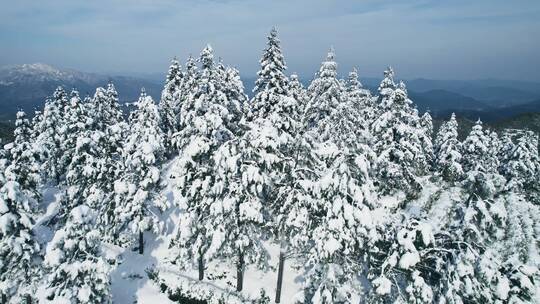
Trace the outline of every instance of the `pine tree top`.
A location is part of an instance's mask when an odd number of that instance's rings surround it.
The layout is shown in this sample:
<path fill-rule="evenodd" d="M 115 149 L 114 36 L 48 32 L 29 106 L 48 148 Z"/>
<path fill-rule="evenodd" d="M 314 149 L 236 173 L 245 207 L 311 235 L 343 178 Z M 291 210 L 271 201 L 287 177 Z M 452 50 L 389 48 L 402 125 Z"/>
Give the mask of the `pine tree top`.
<path fill-rule="evenodd" d="M 384 72 L 384 77 L 379 86 L 378 90 L 380 95 L 385 96 L 391 95 L 392 89 L 393 91 L 396 87 L 394 80 L 394 72 L 392 68 L 393 67 L 388 67 Z"/>
<path fill-rule="evenodd" d="M 287 95 L 287 86 L 288 80 L 284 73 L 287 68 L 284 59 L 281 49 L 279 40 L 277 36 L 277 31 L 274 27 L 267 38 L 267 47 L 263 52 L 263 54 L 260 60 L 260 69 L 257 74 L 258 75 L 253 92 L 255 93 L 256 99 L 267 99 L 271 97 L 269 95 L 276 94 Z M 266 98 L 261 96 L 265 92 L 269 93 Z"/>
<path fill-rule="evenodd" d="M 291 77 L 289 77 L 291 82 L 296 82 L 300 83 L 298 75 L 295 73 L 294 73 L 289 76 Z"/>
<path fill-rule="evenodd" d="M 426 111 L 421 117 L 422 122 L 425 123 L 430 123 L 431 125 L 432 121 L 432 117 L 428 111 Z"/>
<path fill-rule="evenodd" d="M 65 98 L 66 94 L 67 95 L 63 87 L 62 86 L 58 86 L 53 94 L 53 97 L 58 100 L 58 99 Z"/>
<path fill-rule="evenodd" d="M 30 122 L 27 118 L 25 111 L 17 111 L 16 117 L 14 135 L 15 136 L 14 141 L 15 145 L 12 150 L 12 153 L 28 153 L 27 149 L 29 148 L 31 142 L 32 130 L 32 126 Z M 18 146 L 26 151 L 16 151 Z"/>
<path fill-rule="evenodd" d="M 110 81 L 107 85 L 106 93 L 109 98 L 118 99 L 118 94 L 113 83 L 111 82 Z"/>
<path fill-rule="evenodd" d="M 335 53 L 333 48 L 331 48 L 328 53 L 326 59 L 321 65 L 319 72 L 319 77 L 322 78 L 336 78 L 337 76 L 337 64 L 335 60 Z"/>
<path fill-rule="evenodd" d="M 189 55 L 187 60 L 186 61 L 186 71 L 188 74 L 192 73 L 192 72 L 197 70 L 197 66 L 195 58 L 191 55 Z"/>
<path fill-rule="evenodd" d="M 214 52 L 212 47 L 208 44 L 201 52 L 199 60 L 203 69 L 209 69 L 213 67 L 214 65 Z"/>
<path fill-rule="evenodd" d="M 482 122 L 479 117 L 479 119 L 476 122 L 474 126 L 472 128 L 472 133 L 477 134 L 483 130 L 482 123 Z"/>
<path fill-rule="evenodd" d="M 16 113 L 16 120 L 15 125 L 16 127 L 21 124 L 22 124 L 23 120 L 26 120 L 27 115 L 26 114 L 24 111 L 21 110 Z"/>
<path fill-rule="evenodd" d="M 354 69 L 350 72 L 349 73 L 347 81 L 347 90 L 348 92 L 352 92 L 358 90 L 362 88 L 362 85 L 358 78 L 357 68 L 352 68 Z"/>
<path fill-rule="evenodd" d="M 166 78 L 166 83 L 176 80 L 174 79 L 179 76 L 181 72 L 181 66 L 179 62 L 175 56 L 171 61 L 168 72 Z"/>

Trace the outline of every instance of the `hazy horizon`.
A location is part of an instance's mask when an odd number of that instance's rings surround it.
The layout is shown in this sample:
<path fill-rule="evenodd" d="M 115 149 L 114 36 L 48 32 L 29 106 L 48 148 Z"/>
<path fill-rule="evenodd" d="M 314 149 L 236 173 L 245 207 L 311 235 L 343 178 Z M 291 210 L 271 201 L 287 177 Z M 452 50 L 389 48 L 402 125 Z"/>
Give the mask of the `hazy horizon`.
<path fill-rule="evenodd" d="M 330 46 L 335 47 L 340 75 L 344 75 L 354 67 L 358 68 L 360 77 L 379 78 L 386 66 L 393 66 L 399 79 L 473 80 L 488 79 L 540 81 L 540 40 L 533 37 L 540 37 L 540 2 L 531 0 L 519 1 L 522 6 L 512 2 L 496 0 L 442 2 L 434 1 L 412 0 L 395 3 L 388 1 L 345 1 L 337 3 L 322 1 L 274 1 L 270 2 L 235 0 L 203 1 L 141 0 L 129 2 L 122 0 L 77 3 L 65 0 L 55 0 L 45 3 L 25 0 L 14 3 L 5 1 L 0 17 L 0 66 L 39 62 L 58 67 L 103 74 L 132 75 L 165 74 L 171 59 L 176 56 L 183 62 L 189 54 L 197 55 L 208 42 L 213 46 L 217 57 L 223 58 L 224 63 L 239 68 L 243 78 L 254 78 L 259 66 L 258 61 L 266 42 L 266 35 L 273 26 L 277 26 L 289 72 L 296 72 L 304 78 L 312 77 L 325 57 Z"/>
<path fill-rule="evenodd" d="M 17 67 L 26 64 L 45 64 L 59 70 L 69 71 L 73 71 L 103 76 L 116 77 L 130 77 L 160 82 L 164 81 L 167 73 L 168 65 L 160 72 L 150 72 L 146 73 L 142 72 L 117 71 L 103 72 L 96 72 L 83 70 L 71 67 L 53 65 L 43 62 L 28 62 L 26 63 L 19 63 L 15 64 L 1 65 L 0 69 Z M 462 79 L 429 78 L 420 75 L 404 78 L 398 74 L 396 78 L 398 80 L 411 81 L 419 80 L 460 82 L 489 81 L 489 80 L 498 81 L 516 82 L 540 84 L 540 80 L 516 79 L 489 77 Z M 374 80 L 383 80 L 384 68 L 379 75 L 359 75 L 359 80 L 365 79 Z M 243 81 L 251 80 L 255 81 L 257 77 L 256 72 L 255 73 L 247 75 L 240 70 L 240 75 Z M 296 72 L 302 81 L 310 81 L 317 75 L 306 75 Z M 349 71 L 338 71 L 338 78 L 347 79 Z M 294 73 L 290 71 L 289 75 Z"/>

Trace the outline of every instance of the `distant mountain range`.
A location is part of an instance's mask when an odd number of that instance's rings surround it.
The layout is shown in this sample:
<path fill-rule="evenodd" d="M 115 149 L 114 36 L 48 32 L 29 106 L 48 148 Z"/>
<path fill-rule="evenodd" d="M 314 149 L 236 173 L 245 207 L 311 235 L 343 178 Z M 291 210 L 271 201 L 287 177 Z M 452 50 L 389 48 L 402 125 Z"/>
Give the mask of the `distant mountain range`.
<path fill-rule="evenodd" d="M 472 80 L 439 80 L 419 79 L 405 80 L 407 87 L 410 92 L 423 93 L 427 93 L 431 91 L 445 91 L 458 94 L 475 99 L 478 101 L 493 107 L 500 107 L 509 106 L 532 101 L 540 98 L 540 83 L 524 81 L 490 79 Z M 368 87 L 377 88 L 381 79 L 373 78 L 366 78 L 363 83 Z"/>
<path fill-rule="evenodd" d="M 38 63 L 34 64 L 25 64 L 17 66 L 7 66 L 0 69 L 0 121 L 13 120 L 15 112 L 21 109 L 30 114 L 34 111 L 42 108 L 46 98 L 51 95 L 58 86 L 62 86 L 68 91 L 76 87 L 82 97 L 88 95 L 92 96 L 98 86 L 106 86 L 108 82 L 113 82 L 116 88 L 119 93 L 119 97 L 122 102 L 128 102 L 136 100 L 140 93 L 141 88 L 144 87 L 149 95 L 155 98 L 159 96 L 162 88 L 162 84 L 146 79 L 123 76 L 105 75 L 83 72 L 72 70 L 61 70 L 45 64 Z"/>
<path fill-rule="evenodd" d="M 485 121 L 496 121 L 527 113 L 540 112 L 540 83 L 522 81 L 489 79 L 464 81 L 460 80 L 438 80 L 416 79 L 405 81 L 410 97 L 416 104 L 420 112 L 430 111 L 435 118 L 447 118 L 453 112 L 468 119 L 476 119 L 480 118 Z M 369 78 L 363 82 L 375 93 L 380 80 Z"/>
<path fill-rule="evenodd" d="M 436 117 L 442 117 L 449 116 L 453 111 L 457 116 L 461 116 L 466 118 L 475 120 L 479 118 L 484 121 L 495 121 L 506 120 L 513 117 L 531 113 L 540 113 L 540 99 L 526 103 L 504 107 L 493 108 L 493 107 L 478 110 L 470 109 L 452 109 L 441 111 L 437 113 Z"/>
<path fill-rule="evenodd" d="M 405 81 L 408 89 L 410 98 L 415 102 L 420 112 L 430 111 L 436 119 L 447 119 L 452 112 L 469 121 L 473 121 L 479 118 L 487 122 L 513 121 L 512 117 L 526 117 L 522 115 L 533 113 L 540 113 L 540 83 L 523 81 L 489 79 L 477 80 L 444 80 L 414 79 Z M 140 94 L 140 90 L 143 86 L 149 94 L 157 100 L 163 87 L 160 77 L 154 74 L 150 77 L 140 76 L 136 77 L 87 73 L 74 70 L 60 69 L 45 64 L 35 63 L 0 68 L 0 122 L 7 122 L 0 129 L 4 129 L 14 117 L 17 110 L 22 109 L 30 114 L 37 109 L 41 109 L 47 97 L 53 93 L 56 87 L 61 85 L 68 91 L 75 88 L 80 92 L 81 96 L 92 95 L 98 86 L 104 86 L 109 82 L 115 83 L 121 102 L 130 102 L 136 100 Z M 362 83 L 375 94 L 381 78 L 361 78 Z M 243 78 L 247 94 L 251 95 L 255 78 Z M 527 121 L 533 120 L 523 118 Z"/>

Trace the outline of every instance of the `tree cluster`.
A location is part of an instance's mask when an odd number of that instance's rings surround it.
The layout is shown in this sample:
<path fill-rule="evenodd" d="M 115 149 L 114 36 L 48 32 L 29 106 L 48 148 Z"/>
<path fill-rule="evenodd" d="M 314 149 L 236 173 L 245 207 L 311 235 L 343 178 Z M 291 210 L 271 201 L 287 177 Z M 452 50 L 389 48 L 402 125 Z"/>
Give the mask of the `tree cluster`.
<path fill-rule="evenodd" d="M 101 256 L 101 242 L 110 242 L 144 251 L 144 231 L 161 232 L 160 213 L 174 207 L 181 213 L 170 247 L 174 262 L 182 267 L 197 267 L 200 280 L 206 280 L 205 269 L 213 260 L 229 262 L 237 271 L 237 291 L 242 291 L 245 268 L 250 264 L 263 269 L 278 266 L 275 301 L 279 303 L 285 260 L 292 260 L 305 277 L 301 303 L 348 303 L 357 296 L 374 303 L 478 303 L 491 302 L 510 303 L 533 302 L 538 299 L 539 229 L 540 209 L 538 136 L 530 131 L 508 130 L 500 135 L 483 127 L 479 119 L 464 141 L 458 140 L 458 124 L 454 114 L 434 133 L 430 113 L 420 115 L 402 82 L 396 82 L 393 68 L 388 68 L 375 95 L 361 85 L 356 68 L 340 80 L 333 48 L 306 89 L 295 74 L 289 75 L 275 28 L 267 38 L 252 98 L 247 97 L 238 70 L 216 60 L 212 46 L 205 47 L 198 58 L 188 58 L 184 69 L 176 58 L 171 63 L 159 104 L 143 91 L 126 121 L 113 84 L 97 89 L 93 97 L 81 98 L 76 90 L 68 93 L 59 87 L 30 122 L 22 112 L 17 114 L 15 140 L 0 152 L 0 292 L 5 302 L 31 301 L 39 287 L 45 290 L 48 300 L 75 303 L 111 303 L 109 272 L 112 266 Z M 56 233 L 48 243 L 41 246 L 32 228 L 44 212 L 41 205 L 43 188 L 53 186 L 61 189 L 57 207 L 46 224 Z M 280 245 L 279 265 L 271 265 L 267 246 L 270 241 Z M 172 202 L 163 197 L 162 186 L 171 183 L 176 195 Z M 429 202 L 415 209 L 427 195 Z M 428 196 L 428 185 L 437 186 Z"/>

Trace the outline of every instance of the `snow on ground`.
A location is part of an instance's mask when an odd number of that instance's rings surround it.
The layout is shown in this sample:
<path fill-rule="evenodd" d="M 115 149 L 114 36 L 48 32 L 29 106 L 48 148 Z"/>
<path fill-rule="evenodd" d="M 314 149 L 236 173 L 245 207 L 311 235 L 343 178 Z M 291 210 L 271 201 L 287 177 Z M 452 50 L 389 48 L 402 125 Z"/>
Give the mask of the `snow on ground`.
<path fill-rule="evenodd" d="M 137 251 L 133 251 L 110 244 L 103 244 L 103 253 L 106 258 L 110 260 L 117 258 L 120 264 L 112 270 L 111 277 L 111 283 L 112 295 L 114 303 L 172 303 L 165 294 L 161 293 L 157 285 L 150 281 L 146 272 L 158 264 L 155 253 L 164 243 L 150 233 L 146 233 L 146 249 L 144 254 L 140 255 Z"/>
<path fill-rule="evenodd" d="M 153 233 L 145 233 L 145 251 L 142 256 L 136 252 L 108 244 L 104 244 L 104 255 L 110 259 L 119 256 L 122 262 L 113 272 L 111 276 L 112 280 L 113 298 L 116 303 L 131 303 L 135 300 L 139 303 L 171 303 L 154 282 L 149 279 L 146 270 L 152 268 L 158 271 L 160 279 L 164 280 L 169 287 L 189 284 L 206 288 L 210 287 L 215 293 L 235 294 L 236 272 L 235 266 L 219 260 L 208 265 L 204 276 L 215 278 L 212 280 L 206 279 L 202 282 L 198 282 L 198 272 L 195 267 L 183 270 L 169 262 L 171 258 L 169 243 L 180 215 L 178 209 L 173 207 L 162 215 L 163 231 L 159 236 Z M 252 299 L 258 297 L 262 288 L 273 302 L 277 280 L 277 271 L 279 251 L 279 245 L 270 242 L 266 244 L 271 257 L 270 265 L 274 268 L 267 271 L 262 271 L 250 266 L 245 270 L 244 279 L 244 289 L 241 293 L 241 298 Z M 301 290 L 302 279 L 298 271 L 293 268 L 293 260 L 286 260 L 282 289 L 281 303 L 293 303 L 293 299 Z M 172 163 L 165 167 L 163 176 L 164 186 L 163 194 L 169 201 L 170 206 L 175 206 L 173 202 L 175 198 L 172 182 L 168 177 Z"/>
<path fill-rule="evenodd" d="M 168 263 L 163 263 L 157 269 L 161 278 L 173 289 L 178 286 L 193 285 L 200 285 L 201 289 L 212 287 L 217 293 L 224 294 L 237 294 L 235 290 L 236 278 L 236 270 L 232 264 L 228 264 L 221 261 L 217 261 L 209 264 L 205 274 L 205 278 L 214 277 L 213 281 L 205 279 L 201 285 L 198 280 L 198 273 L 196 268 L 181 271 L 175 266 Z M 261 289 L 265 290 L 267 296 L 274 300 L 277 280 L 277 270 L 279 251 L 279 246 L 275 244 L 267 244 L 271 258 L 270 264 L 275 268 L 264 272 L 253 267 L 247 267 L 245 271 L 244 280 L 244 288 L 240 295 L 244 299 L 254 299 L 259 296 Z M 286 260 L 281 296 L 282 300 L 281 303 L 294 303 L 293 299 L 297 296 L 301 290 L 302 279 L 299 273 L 292 266 L 293 260 Z"/>
<path fill-rule="evenodd" d="M 165 281 L 169 287 L 173 288 L 181 284 L 199 285 L 203 288 L 210 287 L 217 292 L 235 294 L 236 272 L 234 265 L 228 265 L 221 262 L 216 262 L 209 264 L 205 276 L 217 278 L 213 280 L 205 279 L 201 284 L 198 280 L 198 273 L 196 268 L 181 270 L 177 266 L 170 263 L 170 256 L 169 241 L 174 230 L 174 226 L 180 214 L 172 208 L 163 214 L 161 219 L 164 224 L 164 230 L 160 236 L 150 232 L 145 233 L 145 251 L 142 256 L 135 251 L 110 244 L 104 244 L 104 257 L 111 261 L 120 260 L 119 264 L 113 271 L 111 275 L 113 299 L 115 303 L 172 303 L 165 294 L 160 292 L 159 287 L 148 278 L 147 270 L 154 269 L 159 272 L 159 277 Z M 264 289 L 273 302 L 275 293 L 279 248 L 278 244 L 268 243 L 267 247 L 271 256 L 271 264 L 275 269 L 264 272 L 252 267 L 247 267 L 244 279 L 244 291 L 240 294 L 247 299 L 259 297 L 260 290 Z M 282 291 L 282 303 L 293 303 L 292 299 L 301 291 L 301 279 L 298 272 L 292 268 L 292 260 L 287 260 L 284 275 Z M 171 200 L 173 196 L 170 189 L 165 189 L 165 196 Z"/>

